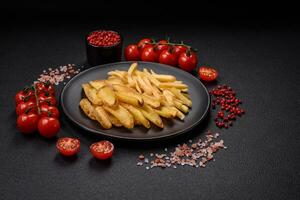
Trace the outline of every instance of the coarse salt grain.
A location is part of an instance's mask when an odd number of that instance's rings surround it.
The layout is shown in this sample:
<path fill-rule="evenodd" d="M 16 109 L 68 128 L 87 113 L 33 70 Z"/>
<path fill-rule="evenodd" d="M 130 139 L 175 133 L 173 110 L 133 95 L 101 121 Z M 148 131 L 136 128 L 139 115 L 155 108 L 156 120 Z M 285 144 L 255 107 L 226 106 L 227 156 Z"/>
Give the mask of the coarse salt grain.
<path fill-rule="evenodd" d="M 151 157 L 155 156 L 151 161 L 144 159 L 143 162 L 138 162 L 138 166 L 146 165 L 146 169 L 150 164 L 150 168 L 158 167 L 163 168 L 170 167 L 177 168 L 177 166 L 189 166 L 198 168 L 199 166 L 204 168 L 209 161 L 215 161 L 213 154 L 217 152 L 219 149 L 226 148 L 223 140 L 215 141 L 214 140 L 219 137 L 219 133 L 213 133 L 210 131 L 208 131 L 203 142 L 200 138 L 197 142 L 189 142 L 190 144 L 183 143 L 182 145 L 178 144 L 174 151 L 167 154 L 161 154 L 155 153 L 157 154 L 150 153 Z"/>

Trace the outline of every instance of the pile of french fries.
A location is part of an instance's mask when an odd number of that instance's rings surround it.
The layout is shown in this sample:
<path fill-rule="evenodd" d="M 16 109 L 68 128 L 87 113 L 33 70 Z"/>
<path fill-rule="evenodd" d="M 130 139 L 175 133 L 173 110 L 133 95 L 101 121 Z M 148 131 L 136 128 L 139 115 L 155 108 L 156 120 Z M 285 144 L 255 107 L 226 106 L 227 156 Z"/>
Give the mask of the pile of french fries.
<path fill-rule="evenodd" d="M 136 125 L 141 125 L 149 129 L 152 123 L 161 128 L 165 127 L 161 118 L 178 118 L 182 120 L 184 119 L 186 114 L 192 106 L 192 102 L 189 97 L 188 92 L 188 86 L 181 81 L 177 81 L 175 76 L 169 75 L 158 74 L 151 70 L 144 69 L 141 71 L 137 69 L 138 64 L 133 62 L 127 71 L 121 71 L 117 70 L 108 72 L 108 79 L 104 80 L 94 80 L 83 84 L 82 86 L 85 96 L 80 102 L 79 104 L 84 113 L 91 119 L 99 122 L 104 129 L 110 129 L 113 125 L 117 127 L 123 126 L 129 129 L 133 128 Z"/>

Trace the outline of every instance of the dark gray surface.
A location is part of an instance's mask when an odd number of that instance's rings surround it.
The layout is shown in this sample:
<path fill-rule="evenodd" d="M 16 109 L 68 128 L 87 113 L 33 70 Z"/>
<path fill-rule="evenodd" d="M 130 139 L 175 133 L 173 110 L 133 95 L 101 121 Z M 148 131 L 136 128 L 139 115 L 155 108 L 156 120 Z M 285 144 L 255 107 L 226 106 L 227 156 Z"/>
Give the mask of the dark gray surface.
<path fill-rule="evenodd" d="M 254 28 L 243 27 L 205 26 L 200 24 L 175 26 L 167 25 L 155 25 L 145 26 L 121 23 L 117 24 L 97 22 L 93 24 L 67 23 L 39 25 L 33 24 L 12 24 L 0 33 L 0 68 L 1 72 L 0 85 L 1 92 L 0 135 L 0 189 L 1 199 L 172 199 L 299 199 L 300 193 L 299 165 L 300 161 L 299 142 L 299 77 L 300 73 L 299 62 L 299 31 L 292 27 Z M 32 82 L 45 68 L 69 63 L 82 63 L 85 59 L 84 34 L 98 27 L 103 28 L 109 27 L 122 33 L 126 44 L 134 42 L 146 35 L 159 38 L 168 35 L 177 40 L 183 40 L 194 45 L 198 49 L 200 63 L 208 63 L 217 68 L 220 74 L 219 83 L 232 86 L 244 102 L 243 106 L 248 113 L 228 130 L 217 130 L 211 116 L 201 126 L 190 132 L 187 137 L 181 137 L 158 144 L 137 144 L 115 142 L 116 152 L 111 162 L 99 162 L 93 159 L 88 150 L 90 144 L 100 139 L 90 135 L 72 126 L 63 118 L 59 136 L 75 136 L 81 139 L 82 149 L 77 158 L 69 160 L 57 155 L 55 147 L 55 140 L 46 140 L 36 135 L 26 138 L 15 129 L 14 94 L 23 86 Z M 144 168 L 136 166 L 137 156 L 141 153 L 161 151 L 166 147 L 173 148 L 178 143 L 204 136 L 203 132 L 209 129 L 219 131 L 228 149 L 217 153 L 215 162 L 209 163 L 205 169 L 197 169 L 189 167 L 180 167 L 176 169 L 155 169 L 148 171 Z"/>

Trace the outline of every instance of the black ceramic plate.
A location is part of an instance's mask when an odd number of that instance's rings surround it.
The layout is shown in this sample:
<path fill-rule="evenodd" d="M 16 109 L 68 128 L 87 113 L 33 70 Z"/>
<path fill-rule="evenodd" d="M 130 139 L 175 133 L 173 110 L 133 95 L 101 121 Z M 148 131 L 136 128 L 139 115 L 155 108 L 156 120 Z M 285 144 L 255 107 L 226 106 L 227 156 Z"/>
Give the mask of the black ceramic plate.
<path fill-rule="evenodd" d="M 210 99 L 208 92 L 204 85 L 195 77 L 188 73 L 176 68 L 158 63 L 138 62 L 138 68 L 141 69 L 146 68 L 154 70 L 157 73 L 174 75 L 177 79 L 182 81 L 189 86 L 189 93 L 193 103 L 193 105 L 189 113 L 185 117 L 184 121 L 177 119 L 163 119 L 164 127 L 162 130 L 154 125 L 148 130 L 141 126 L 136 126 L 130 130 L 123 128 L 114 127 L 108 130 L 103 129 L 97 122 L 89 119 L 81 110 L 79 106 L 79 102 L 82 97 L 82 90 L 81 85 L 91 80 L 102 79 L 106 79 L 108 71 L 117 70 L 128 70 L 132 62 L 120 62 L 118 63 L 112 63 L 91 68 L 84 71 L 72 78 L 66 85 L 62 91 L 60 100 L 63 111 L 68 118 L 83 129 L 93 133 L 121 139 L 140 140 L 150 140 L 163 138 L 177 135 L 186 132 L 199 124 L 206 115 L 209 109 Z"/>

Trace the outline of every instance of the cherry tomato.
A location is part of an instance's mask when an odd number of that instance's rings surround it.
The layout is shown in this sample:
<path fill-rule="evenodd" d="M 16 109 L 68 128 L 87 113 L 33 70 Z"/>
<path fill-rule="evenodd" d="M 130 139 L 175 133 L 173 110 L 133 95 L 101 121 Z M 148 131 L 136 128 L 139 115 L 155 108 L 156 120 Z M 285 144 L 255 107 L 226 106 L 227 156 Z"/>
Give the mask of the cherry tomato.
<path fill-rule="evenodd" d="M 27 134 L 35 132 L 37 129 L 37 127 L 39 119 L 38 115 L 33 113 L 27 114 L 24 113 L 24 114 L 19 115 L 17 119 L 17 126 L 19 130 L 23 133 Z"/>
<path fill-rule="evenodd" d="M 149 47 L 153 47 L 153 45 L 151 44 L 145 44 L 148 43 L 152 43 L 153 42 L 152 39 L 148 38 L 145 38 L 141 40 L 137 43 L 139 44 L 137 45 L 140 51 L 141 54 L 143 52 L 145 48 Z"/>
<path fill-rule="evenodd" d="M 59 111 L 56 106 L 41 105 L 40 108 L 41 114 L 40 112 L 40 117 L 50 117 L 59 118 Z"/>
<path fill-rule="evenodd" d="M 42 93 L 38 95 L 39 103 L 41 107 L 41 105 L 56 106 L 56 101 L 55 97 L 51 95 L 48 93 Z"/>
<path fill-rule="evenodd" d="M 44 93 L 48 93 L 52 95 L 55 95 L 55 90 L 53 85 L 48 82 L 44 83 L 43 82 L 39 82 L 35 84 L 35 87 L 38 94 Z"/>
<path fill-rule="evenodd" d="M 173 66 L 176 66 L 177 64 L 177 57 L 168 50 L 165 50 L 160 54 L 159 59 L 159 63 L 165 64 Z"/>
<path fill-rule="evenodd" d="M 137 45 L 135 45 L 131 44 L 133 45 L 129 45 L 125 48 L 124 55 L 126 60 L 129 61 L 137 61 L 141 59 L 140 56 L 140 52 Z"/>
<path fill-rule="evenodd" d="M 22 102 L 26 102 L 31 100 L 35 100 L 35 98 L 34 94 L 32 90 L 23 90 L 21 91 L 20 91 L 16 94 L 15 99 L 16 105 L 17 105 Z"/>
<path fill-rule="evenodd" d="M 158 55 L 154 48 L 155 47 L 147 47 L 147 49 L 146 47 L 142 53 L 141 58 L 142 61 L 154 62 L 157 62 L 158 60 Z"/>
<path fill-rule="evenodd" d="M 16 110 L 16 114 L 19 115 L 20 115 L 26 112 L 26 114 L 33 113 L 37 113 L 36 103 L 31 100 L 26 102 L 21 102 L 17 105 Z"/>
<path fill-rule="evenodd" d="M 179 57 L 180 54 L 186 52 L 187 48 L 187 47 L 180 45 L 175 45 L 172 49 L 172 53 L 175 54 L 176 57 Z"/>
<path fill-rule="evenodd" d="M 201 66 L 199 69 L 199 76 L 201 80 L 206 81 L 212 81 L 216 80 L 216 79 L 218 76 L 218 72 L 214 69 L 210 67 L 205 66 Z"/>
<path fill-rule="evenodd" d="M 193 52 L 183 52 L 185 53 L 181 53 L 178 59 L 178 63 L 180 68 L 186 71 L 190 72 L 196 68 L 198 62 L 197 55 Z"/>
<path fill-rule="evenodd" d="M 62 155 L 67 156 L 71 156 L 77 154 L 80 150 L 80 142 L 79 140 L 74 138 L 65 137 L 63 138 L 58 139 L 56 145 L 57 149 Z"/>
<path fill-rule="evenodd" d="M 167 43 L 169 42 L 166 40 L 160 40 L 156 46 L 155 47 L 156 53 L 157 51 L 158 57 L 164 50 L 168 50 L 169 49 L 169 45 Z"/>
<path fill-rule="evenodd" d="M 47 138 L 50 138 L 56 136 L 56 135 L 60 129 L 60 124 L 58 120 L 58 119 L 51 117 L 41 117 L 38 123 L 38 130 L 40 134 L 41 135 Z"/>
<path fill-rule="evenodd" d="M 98 159 L 102 160 L 107 159 L 112 157 L 114 150 L 114 146 L 111 142 L 107 141 L 103 140 L 105 141 L 102 141 L 95 143 L 90 146 L 90 150 L 93 156 Z"/>

